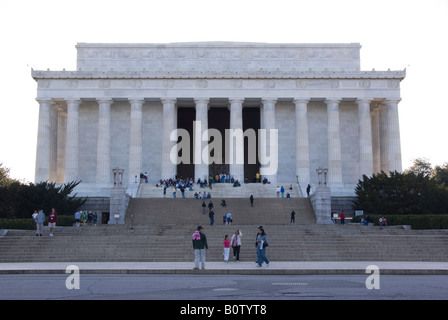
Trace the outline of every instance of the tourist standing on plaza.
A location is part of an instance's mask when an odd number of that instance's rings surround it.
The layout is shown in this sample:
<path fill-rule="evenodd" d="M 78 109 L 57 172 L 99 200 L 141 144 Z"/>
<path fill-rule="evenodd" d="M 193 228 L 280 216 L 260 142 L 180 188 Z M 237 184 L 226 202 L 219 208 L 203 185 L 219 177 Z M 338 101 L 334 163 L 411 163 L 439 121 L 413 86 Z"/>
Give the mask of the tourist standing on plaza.
<path fill-rule="evenodd" d="M 39 211 L 37 214 L 36 211 L 33 215 L 34 220 L 36 224 L 36 236 L 42 236 L 43 222 L 44 224 L 45 219 L 45 215 L 43 211 L 44 210 L 39 210 Z"/>
<path fill-rule="evenodd" d="M 251 207 L 253 207 L 254 199 L 253 195 L 250 196 L 250 201 Z"/>
<path fill-rule="evenodd" d="M 228 263 L 229 258 L 230 246 L 230 241 L 228 235 L 225 235 L 224 244 L 223 242 L 224 246 L 223 253 L 225 262 Z"/>
<path fill-rule="evenodd" d="M 58 215 L 54 208 L 52 208 L 52 210 L 49 215 L 48 220 L 48 226 L 50 230 L 50 232 L 49 236 L 52 237 L 54 233 L 54 229 L 58 220 Z"/>
<path fill-rule="evenodd" d="M 201 231 L 203 230 L 202 226 L 198 226 L 192 237 L 193 246 L 195 257 L 195 267 L 192 269 L 198 270 L 199 268 L 199 263 L 201 263 L 201 268 L 205 270 L 205 250 L 208 249 L 207 239 L 205 234 Z"/>
<path fill-rule="evenodd" d="M 241 231 L 240 230 L 236 230 L 234 234 L 233 234 L 230 242 L 233 250 L 233 258 L 237 261 L 235 262 L 239 262 L 239 258 L 241 243 L 241 238 L 243 235 Z"/>
<path fill-rule="evenodd" d="M 265 262 L 267 267 L 269 266 L 269 261 L 267 257 L 266 256 L 266 247 L 269 245 L 267 240 L 267 236 L 262 226 L 261 225 L 258 229 L 257 239 L 256 241 L 257 253 L 257 257 L 258 263 L 257 267 L 262 267 L 262 263 Z"/>

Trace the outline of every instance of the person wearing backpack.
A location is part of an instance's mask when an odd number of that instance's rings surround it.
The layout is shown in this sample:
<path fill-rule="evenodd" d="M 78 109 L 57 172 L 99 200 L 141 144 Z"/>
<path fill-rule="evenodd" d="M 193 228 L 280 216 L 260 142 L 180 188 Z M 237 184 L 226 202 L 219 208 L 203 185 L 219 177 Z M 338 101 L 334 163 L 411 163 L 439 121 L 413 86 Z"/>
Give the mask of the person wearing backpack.
<path fill-rule="evenodd" d="M 207 240 L 206 235 L 201 231 L 203 230 L 202 226 L 198 226 L 197 229 L 192 236 L 192 240 L 195 257 L 195 263 L 194 270 L 198 270 L 199 268 L 199 263 L 201 263 L 201 268 L 205 270 L 205 253 L 208 248 Z"/>

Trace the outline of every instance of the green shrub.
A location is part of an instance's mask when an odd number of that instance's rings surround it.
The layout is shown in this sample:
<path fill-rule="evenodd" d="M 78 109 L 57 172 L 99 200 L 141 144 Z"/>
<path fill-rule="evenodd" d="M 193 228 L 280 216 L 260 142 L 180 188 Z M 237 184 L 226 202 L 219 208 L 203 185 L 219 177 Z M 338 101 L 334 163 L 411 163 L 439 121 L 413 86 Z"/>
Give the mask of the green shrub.
<path fill-rule="evenodd" d="M 34 219 L 30 218 L 26 219 L 16 219 L 0 218 L 0 229 L 15 229 L 30 230 L 34 230 L 36 227 Z M 75 221 L 74 216 L 70 215 L 71 216 L 65 215 L 58 215 L 58 221 L 56 226 L 72 226 Z M 46 218 L 44 225 L 45 227 L 48 223 L 48 218 Z"/>
<path fill-rule="evenodd" d="M 0 229 L 18 229 L 31 230 L 36 228 L 35 222 L 32 218 L 26 219 L 11 219 L 4 218 L 0 219 Z"/>

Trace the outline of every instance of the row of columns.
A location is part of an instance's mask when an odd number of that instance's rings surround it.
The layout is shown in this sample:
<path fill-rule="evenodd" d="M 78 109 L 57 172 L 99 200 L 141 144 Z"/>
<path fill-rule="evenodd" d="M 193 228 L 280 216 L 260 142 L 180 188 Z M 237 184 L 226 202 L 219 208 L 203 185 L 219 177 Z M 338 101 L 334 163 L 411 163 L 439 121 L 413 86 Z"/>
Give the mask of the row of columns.
<path fill-rule="evenodd" d="M 374 109 L 372 115 L 370 110 L 371 100 L 357 100 L 359 123 L 359 173 L 369 175 L 379 171 L 401 171 L 401 152 L 398 113 L 398 100 L 386 100 L 386 108 Z M 343 186 L 339 111 L 340 99 L 326 99 L 328 122 L 328 181 L 331 186 Z M 110 110 L 113 99 L 98 99 L 99 106 L 96 184 L 111 184 L 110 123 Z M 307 108 L 309 99 L 295 99 L 296 141 L 296 174 L 303 185 L 310 181 L 310 168 Z M 38 100 L 40 105 L 37 148 L 36 171 L 36 182 L 49 180 L 51 163 L 51 100 Z M 80 100 L 67 100 L 67 113 L 64 182 L 78 180 L 79 124 L 79 110 Z M 143 134 L 142 108 L 144 99 L 131 99 L 129 159 L 128 178 L 129 183 L 142 171 Z M 163 109 L 163 124 L 161 178 L 170 178 L 176 175 L 176 163 L 170 159 L 171 148 L 178 142 L 169 140 L 171 134 L 177 127 L 175 110 L 176 98 L 162 99 Z M 208 143 L 201 140 L 203 132 L 207 129 L 209 99 L 195 99 L 196 111 L 196 121 L 201 121 L 201 132 L 194 132 L 195 180 L 208 178 L 208 165 L 200 160 L 202 151 Z M 262 99 L 263 107 L 260 120 L 262 129 L 276 129 L 275 112 L 276 99 Z M 229 99 L 230 107 L 230 129 L 243 129 L 242 114 L 244 98 Z M 243 146 L 233 144 L 231 155 L 233 160 L 229 166 L 231 176 L 240 181 L 244 181 L 244 165 L 236 163 L 236 156 L 244 153 Z M 262 149 L 269 144 L 270 135 L 266 135 L 266 144 L 261 144 L 260 156 L 266 155 L 277 151 Z M 276 174 L 267 177 L 269 181 L 276 182 Z M 261 158 L 260 161 L 262 168 L 266 160 Z M 374 156 L 374 149 L 379 153 Z M 381 162 L 381 166 L 374 165 Z"/>

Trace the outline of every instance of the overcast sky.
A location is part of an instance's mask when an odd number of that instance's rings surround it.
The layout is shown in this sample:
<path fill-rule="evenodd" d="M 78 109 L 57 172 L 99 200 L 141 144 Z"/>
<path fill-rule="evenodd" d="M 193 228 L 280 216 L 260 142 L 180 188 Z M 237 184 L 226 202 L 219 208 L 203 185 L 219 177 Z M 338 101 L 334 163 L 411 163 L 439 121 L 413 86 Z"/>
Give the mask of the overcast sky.
<path fill-rule="evenodd" d="M 368 71 L 374 68 L 378 71 L 407 69 L 407 76 L 401 83 L 401 100 L 399 107 L 403 168 L 408 168 L 412 160 L 418 157 L 427 158 L 434 166 L 448 162 L 448 80 L 448 0 L 405 1 L 399 0 L 309 0 L 272 0 L 228 0 L 224 1 L 204 0 L 134 0 L 120 1 L 76 0 L 39 1 L 1 0 L 0 5 L 0 36 L 1 40 L 0 59 L 0 163 L 11 170 L 11 177 L 28 181 L 34 181 L 38 117 L 37 84 L 31 77 L 31 68 L 39 70 L 74 70 L 76 66 L 76 42 L 106 43 L 160 43 L 202 41 L 227 41 L 289 43 L 361 43 L 361 69 Z"/>

